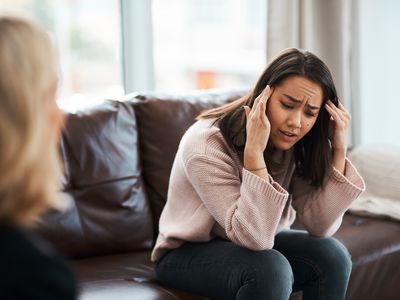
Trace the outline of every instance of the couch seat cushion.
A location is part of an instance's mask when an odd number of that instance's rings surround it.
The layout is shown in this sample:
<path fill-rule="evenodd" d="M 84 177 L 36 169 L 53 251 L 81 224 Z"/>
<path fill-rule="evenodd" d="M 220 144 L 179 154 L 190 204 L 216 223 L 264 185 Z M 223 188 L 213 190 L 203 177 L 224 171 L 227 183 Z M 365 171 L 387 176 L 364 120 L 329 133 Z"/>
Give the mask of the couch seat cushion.
<path fill-rule="evenodd" d="M 346 246 L 352 255 L 353 268 L 346 300 L 375 299 L 395 300 L 400 299 L 400 295 L 395 292 L 400 281 L 400 227 L 398 222 L 345 214 L 341 228 L 334 236 Z M 203 298 L 163 287 L 157 282 L 154 271 L 154 266 L 150 261 L 150 251 L 101 256 L 75 260 L 71 261 L 78 277 L 82 293 L 80 300 L 133 299 L 149 300 L 162 299 L 178 299 L 199 300 Z M 290 300 L 301 299 L 298 293 L 292 296 Z M 296 224 L 295 228 L 301 228 L 301 224 Z"/>
<path fill-rule="evenodd" d="M 74 260 L 72 261 L 72 265 L 76 273 L 80 287 L 80 300 L 104 300 L 115 299 L 120 300 L 129 299 L 152 300 L 163 299 L 174 300 L 178 299 L 197 300 L 205 299 L 200 297 L 179 291 L 162 287 L 156 280 L 153 263 L 150 262 L 150 250 L 143 252 L 135 252 Z"/>
<path fill-rule="evenodd" d="M 348 289 L 347 296 L 347 300 L 365 299 L 378 300 L 383 299 L 392 300 L 396 300 L 400 299 L 400 293 L 398 289 L 400 281 L 400 222 L 369 217 L 358 217 L 350 214 L 345 216 L 343 223 L 341 227 L 335 236 L 347 247 L 352 255 L 353 265 L 353 269 Z"/>
<path fill-rule="evenodd" d="M 363 217 L 350 214 L 346 214 L 343 219 L 342 225 L 334 236 L 346 246 L 352 256 L 353 268 L 347 293 L 347 300 L 359 300 L 364 299 L 377 300 L 381 299 L 394 300 L 400 299 L 400 293 L 397 292 L 400 281 L 400 270 L 399 266 L 400 262 L 400 223 L 388 220 L 370 217 Z M 295 223 L 294 227 L 301 229 L 303 228 L 301 224 Z"/>

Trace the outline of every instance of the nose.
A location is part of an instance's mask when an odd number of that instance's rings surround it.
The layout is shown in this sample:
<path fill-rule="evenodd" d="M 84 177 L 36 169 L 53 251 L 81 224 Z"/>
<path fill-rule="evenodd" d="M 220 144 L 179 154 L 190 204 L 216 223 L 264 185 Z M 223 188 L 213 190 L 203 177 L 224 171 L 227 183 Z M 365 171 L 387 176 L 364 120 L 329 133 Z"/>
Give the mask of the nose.
<path fill-rule="evenodd" d="M 290 114 L 288 118 L 288 127 L 295 128 L 301 128 L 301 113 L 299 112 L 294 112 Z"/>

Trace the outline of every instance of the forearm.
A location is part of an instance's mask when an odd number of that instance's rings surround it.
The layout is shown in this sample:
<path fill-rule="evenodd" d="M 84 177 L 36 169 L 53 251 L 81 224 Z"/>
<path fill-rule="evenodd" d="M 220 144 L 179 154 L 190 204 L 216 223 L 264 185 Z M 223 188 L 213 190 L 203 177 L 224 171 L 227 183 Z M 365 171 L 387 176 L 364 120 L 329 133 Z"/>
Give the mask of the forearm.
<path fill-rule="evenodd" d="M 263 154 L 261 151 L 257 151 L 253 149 L 250 147 L 245 147 L 244 154 L 244 168 L 246 169 L 255 175 L 267 181 L 269 181 L 269 175 L 267 167 L 264 158 Z"/>
<path fill-rule="evenodd" d="M 332 166 L 337 169 L 340 173 L 344 175 L 345 170 L 345 166 L 346 162 L 345 163 L 346 153 L 346 149 L 333 149 Z"/>
<path fill-rule="evenodd" d="M 340 222 L 341 217 L 355 199 L 365 190 L 365 186 L 364 182 L 351 162 L 345 159 L 345 170 L 346 176 L 337 169 L 332 170 L 328 176 L 327 181 L 322 189 L 316 189 L 307 183 L 307 180 L 298 176 L 294 176 L 291 183 L 291 192 L 293 196 L 293 200 L 292 204 L 297 213 L 297 216 L 309 231 L 316 235 L 328 235 L 334 232 L 337 228 L 337 222 Z"/>
<path fill-rule="evenodd" d="M 204 154 L 197 154 L 190 157 L 184 164 L 186 174 L 190 174 L 190 182 L 198 196 L 205 205 L 207 212 L 223 227 L 228 238 L 235 243 L 250 249 L 258 251 L 272 248 L 275 234 L 289 195 L 286 191 L 275 182 L 271 183 L 245 169 L 240 173 L 234 160 L 222 162 L 220 158 Z M 170 189 L 170 195 L 172 199 L 179 196 L 182 191 L 180 187 Z M 175 168 L 171 174 L 171 179 L 182 172 Z M 217 181 L 217 184 L 212 184 Z"/>

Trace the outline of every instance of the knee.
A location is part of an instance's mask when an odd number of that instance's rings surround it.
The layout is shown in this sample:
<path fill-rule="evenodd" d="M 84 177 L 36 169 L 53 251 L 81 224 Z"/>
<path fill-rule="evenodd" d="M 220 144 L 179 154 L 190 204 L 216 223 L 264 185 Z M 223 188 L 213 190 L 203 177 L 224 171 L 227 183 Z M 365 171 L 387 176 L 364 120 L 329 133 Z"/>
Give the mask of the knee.
<path fill-rule="evenodd" d="M 343 274 L 350 275 L 351 270 L 352 266 L 351 256 L 346 247 L 340 242 L 336 239 L 332 237 L 326 237 L 322 238 L 316 238 L 316 256 L 320 262 L 324 266 L 328 266 L 329 271 L 335 270 L 339 273 Z"/>
<path fill-rule="evenodd" d="M 291 266 L 289 262 L 284 255 L 279 252 L 275 250 L 271 249 L 271 250 L 260 251 L 256 252 L 252 252 L 248 261 L 247 262 L 249 267 L 248 271 L 252 274 L 259 283 L 265 285 L 269 285 L 275 289 L 279 289 L 288 291 L 289 289 L 291 291 L 294 280 L 293 272 Z"/>

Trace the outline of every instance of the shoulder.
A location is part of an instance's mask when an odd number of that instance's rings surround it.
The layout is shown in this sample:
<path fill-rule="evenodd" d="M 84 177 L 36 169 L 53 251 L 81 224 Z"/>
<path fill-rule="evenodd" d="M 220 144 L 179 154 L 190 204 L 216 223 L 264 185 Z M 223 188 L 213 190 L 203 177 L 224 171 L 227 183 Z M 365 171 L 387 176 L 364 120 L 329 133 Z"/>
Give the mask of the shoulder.
<path fill-rule="evenodd" d="M 176 163 L 179 165 L 189 173 L 198 172 L 209 175 L 214 172 L 216 176 L 229 173 L 238 176 L 240 175 L 241 165 L 241 160 L 238 154 L 232 149 L 229 146 L 222 134 L 219 128 L 215 123 L 215 119 L 207 119 L 203 120 L 199 120 L 188 129 L 181 141 L 176 157 Z"/>
<path fill-rule="evenodd" d="M 0 295 L 2 296 L 18 294 L 22 297 L 27 296 L 23 293 L 30 293 L 30 299 L 75 299 L 76 295 L 74 276 L 68 267 L 65 261 L 53 251 L 49 244 L 30 232 L 16 227 L 0 225 L 0 240 L 2 247 L 0 247 L 0 264 L 2 267 L 0 273 Z M 24 285 L 24 289 L 20 289 L 22 281 Z"/>
<path fill-rule="evenodd" d="M 2 247 L 0 247 L 0 259 L 7 263 L 7 262 L 11 263 L 15 260 L 27 262 L 31 260 L 35 261 L 36 259 L 43 260 L 47 258 L 53 257 L 55 253 L 49 244 L 28 230 L 11 225 L 6 225 L 2 224 L 0 227 L 0 240 Z"/>
<path fill-rule="evenodd" d="M 215 119 L 202 119 L 193 124 L 187 131 L 183 137 L 180 144 L 179 149 L 182 155 L 185 160 L 189 159 L 193 156 L 204 156 L 211 157 L 217 154 L 230 154 L 230 150 L 228 145 L 225 140 L 219 128 L 215 123 Z"/>

